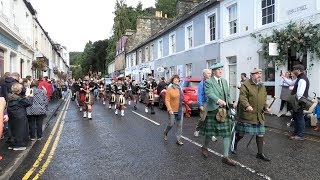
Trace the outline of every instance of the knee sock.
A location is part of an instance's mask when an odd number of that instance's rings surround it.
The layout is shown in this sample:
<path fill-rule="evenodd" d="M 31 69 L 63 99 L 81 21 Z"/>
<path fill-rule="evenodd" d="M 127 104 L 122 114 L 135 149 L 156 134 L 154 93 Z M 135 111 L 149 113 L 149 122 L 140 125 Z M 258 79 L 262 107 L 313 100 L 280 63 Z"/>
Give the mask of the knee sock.
<path fill-rule="evenodd" d="M 229 151 L 231 142 L 231 138 L 229 137 L 224 137 L 223 139 L 224 153 L 224 157 L 228 157 L 229 155 Z"/>
<path fill-rule="evenodd" d="M 242 136 L 238 133 L 236 133 L 236 135 L 234 147 L 235 152 L 237 149 L 238 142 L 244 137 Z"/>
<path fill-rule="evenodd" d="M 211 140 L 211 137 L 209 136 L 205 136 L 205 140 L 204 147 L 207 148 Z"/>
<path fill-rule="evenodd" d="M 256 141 L 259 155 L 260 154 L 264 153 L 263 152 L 263 145 L 264 137 L 262 137 L 256 136 Z"/>

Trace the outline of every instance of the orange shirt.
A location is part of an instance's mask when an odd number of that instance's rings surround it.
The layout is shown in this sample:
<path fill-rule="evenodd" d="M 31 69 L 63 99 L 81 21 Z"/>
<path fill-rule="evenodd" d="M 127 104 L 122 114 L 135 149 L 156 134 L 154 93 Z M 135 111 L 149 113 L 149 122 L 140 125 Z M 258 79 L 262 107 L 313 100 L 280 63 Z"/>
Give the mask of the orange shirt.
<path fill-rule="evenodd" d="M 167 89 L 165 99 L 165 103 L 168 111 L 178 112 L 179 108 L 180 96 L 180 90 L 178 88 L 174 88 L 170 86 Z"/>

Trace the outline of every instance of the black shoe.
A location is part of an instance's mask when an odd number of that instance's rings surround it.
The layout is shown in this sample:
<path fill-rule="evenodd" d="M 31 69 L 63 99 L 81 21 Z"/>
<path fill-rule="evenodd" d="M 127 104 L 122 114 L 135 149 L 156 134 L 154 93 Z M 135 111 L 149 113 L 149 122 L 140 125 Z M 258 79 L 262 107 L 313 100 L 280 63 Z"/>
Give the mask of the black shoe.
<path fill-rule="evenodd" d="M 134 110 L 137 110 L 137 108 L 138 107 L 134 106 Z"/>
<path fill-rule="evenodd" d="M 223 157 L 222 160 L 222 162 L 230 166 L 236 166 L 236 164 L 233 160 L 228 157 Z"/>
<path fill-rule="evenodd" d="M 153 112 L 152 110 L 151 114 L 155 114 L 154 110 Z"/>
<path fill-rule="evenodd" d="M 257 153 L 256 158 L 263 160 L 263 161 L 267 161 L 267 162 L 272 160 L 270 159 L 263 154 L 261 154 Z"/>
<path fill-rule="evenodd" d="M 208 149 L 203 146 L 201 148 L 201 152 L 204 157 L 204 158 L 208 158 L 209 154 Z"/>
<path fill-rule="evenodd" d="M 233 150 L 230 150 L 231 153 L 235 155 L 237 154 L 237 151 L 235 150 L 231 151 Z"/>

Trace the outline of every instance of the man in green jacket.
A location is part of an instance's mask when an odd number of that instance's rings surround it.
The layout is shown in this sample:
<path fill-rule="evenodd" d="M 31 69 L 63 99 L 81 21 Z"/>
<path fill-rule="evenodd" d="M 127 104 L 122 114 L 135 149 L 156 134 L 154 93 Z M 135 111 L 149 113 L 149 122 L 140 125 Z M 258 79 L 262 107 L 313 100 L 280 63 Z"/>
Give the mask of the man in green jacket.
<path fill-rule="evenodd" d="M 232 103 L 229 92 L 228 84 L 226 80 L 222 78 L 222 72 L 223 64 L 217 63 L 211 67 L 213 73 L 213 77 L 207 79 L 205 83 L 205 92 L 208 98 L 207 107 L 208 112 L 205 120 L 204 125 L 200 130 L 201 135 L 205 136 L 205 142 L 202 148 L 201 148 L 203 156 L 206 158 L 208 157 L 208 145 L 211 140 L 211 137 L 214 136 L 223 137 L 224 155 L 222 162 L 226 164 L 231 166 L 235 166 L 237 164 L 229 158 L 229 151 L 231 139 L 231 120 L 228 115 L 228 111 L 232 106 L 233 108 L 237 105 Z"/>
<path fill-rule="evenodd" d="M 233 153 L 236 153 L 237 147 L 238 142 L 242 139 L 245 134 L 256 135 L 256 140 L 258 151 L 256 158 L 261 159 L 265 161 L 270 161 L 270 159 L 263 154 L 263 144 L 264 140 L 265 128 L 264 124 L 265 120 L 264 113 L 270 111 L 266 103 L 267 97 L 266 87 L 262 84 L 261 80 L 262 74 L 262 70 L 257 68 L 253 68 L 255 69 L 251 73 L 251 78 L 243 83 L 240 89 L 239 118 L 236 127 L 236 134 L 235 145 Z"/>

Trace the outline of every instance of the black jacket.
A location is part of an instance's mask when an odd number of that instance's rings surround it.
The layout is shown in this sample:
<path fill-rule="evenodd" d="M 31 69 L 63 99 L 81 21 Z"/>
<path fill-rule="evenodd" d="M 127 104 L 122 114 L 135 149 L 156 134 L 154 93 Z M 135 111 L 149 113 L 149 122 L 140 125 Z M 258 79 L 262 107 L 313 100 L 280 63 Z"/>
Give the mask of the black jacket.
<path fill-rule="evenodd" d="M 24 120 L 27 121 L 27 113 L 26 108 L 33 105 L 33 98 L 27 98 L 20 95 L 10 93 L 8 97 L 8 105 L 7 109 L 8 115 L 10 120 L 20 121 Z"/>

